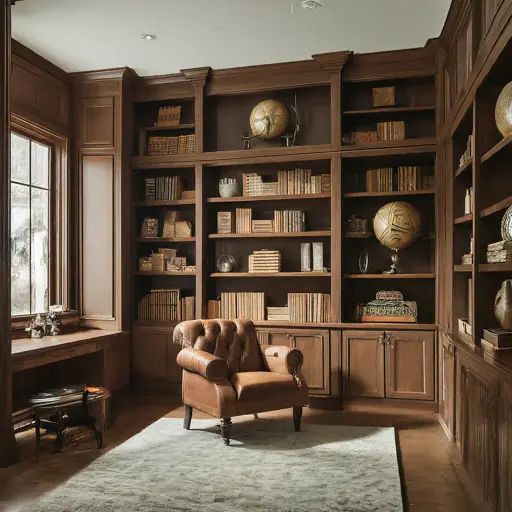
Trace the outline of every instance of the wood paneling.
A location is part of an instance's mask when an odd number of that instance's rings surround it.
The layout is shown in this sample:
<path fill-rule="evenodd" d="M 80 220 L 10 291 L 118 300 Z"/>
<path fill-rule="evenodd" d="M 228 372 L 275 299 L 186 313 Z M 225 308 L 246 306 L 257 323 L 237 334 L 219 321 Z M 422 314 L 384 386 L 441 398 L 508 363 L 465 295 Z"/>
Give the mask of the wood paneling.
<path fill-rule="evenodd" d="M 512 384 L 506 382 L 501 389 L 501 405 L 499 417 L 498 432 L 499 454 L 498 472 L 499 484 L 499 498 L 500 510 L 503 512 L 512 512 L 512 410 Z"/>
<path fill-rule="evenodd" d="M 453 439 L 455 434 L 455 360 L 454 347 L 444 335 L 440 335 L 440 350 L 439 371 L 440 375 L 439 394 L 439 403 L 440 413 L 444 426 L 447 431 L 449 437 Z"/>
<path fill-rule="evenodd" d="M 82 211 L 82 316 L 91 319 L 113 319 L 115 315 L 114 310 L 114 228 L 115 221 L 114 212 L 114 157 L 110 155 L 104 156 L 92 155 L 82 157 L 82 195 L 81 199 Z"/>
<path fill-rule="evenodd" d="M 30 121 L 46 128 L 59 135 L 67 135 L 70 127 L 70 92 L 69 79 L 66 73 L 17 42 L 13 41 L 12 70 L 12 112 Z"/>
<path fill-rule="evenodd" d="M 10 73 L 11 69 L 10 28 L 10 0 L 0 0 L 0 467 L 15 462 L 16 452 L 12 422 L 12 390 L 11 367 L 11 341 L 10 330 L 11 326 L 10 309 L 10 245 L 9 241 L 10 233 L 10 199 L 9 195 L 10 187 Z"/>
<path fill-rule="evenodd" d="M 343 368 L 344 390 L 347 395 L 353 397 L 374 397 L 383 398 L 385 395 L 384 380 L 384 347 L 382 340 L 383 333 L 376 331 L 343 331 Z"/>
<path fill-rule="evenodd" d="M 159 392 L 170 389 L 177 389 L 181 381 L 181 371 L 175 361 L 180 348 L 172 343 L 173 328 L 157 327 L 135 326 L 132 332 L 132 358 L 133 384 L 135 389 L 145 392 Z"/>
<path fill-rule="evenodd" d="M 81 135 L 81 142 L 83 146 L 103 146 L 112 147 L 114 144 L 114 98 L 110 97 L 104 98 L 90 98 L 82 100 L 81 111 L 81 120 L 82 124 Z"/>
<path fill-rule="evenodd" d="M 385 349 L 386 398 L 394 398 L 429 400 L 434 400 L 434 333 L 417 331 L 386 332 L 387 338 Z"/>

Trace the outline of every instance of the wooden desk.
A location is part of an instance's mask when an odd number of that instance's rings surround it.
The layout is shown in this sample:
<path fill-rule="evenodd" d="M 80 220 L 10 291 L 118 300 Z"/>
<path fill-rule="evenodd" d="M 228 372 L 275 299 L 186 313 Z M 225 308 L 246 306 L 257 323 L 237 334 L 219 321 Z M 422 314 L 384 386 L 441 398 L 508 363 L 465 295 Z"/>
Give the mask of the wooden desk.
<path fill-rule="evenodd" d="M 103 382 L 94 383 L 107 387 L 112 391 L 116 391 L 128 385 L 129 381 L 130 353 L 130 347 L 129 332 L 94 329 L 83 329 L 72 333 L 38 339 L 20 339 L 12 340 L 12 361 L 13 373 L 31 369 L 97 352 L 103 352 Z"/>

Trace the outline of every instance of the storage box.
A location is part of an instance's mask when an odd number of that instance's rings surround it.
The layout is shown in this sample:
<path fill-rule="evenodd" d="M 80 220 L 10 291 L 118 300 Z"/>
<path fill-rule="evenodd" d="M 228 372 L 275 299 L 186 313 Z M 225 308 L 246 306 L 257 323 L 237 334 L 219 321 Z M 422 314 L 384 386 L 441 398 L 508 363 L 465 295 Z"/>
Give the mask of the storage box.
<path fill-rule="evenodd" d="M 390 86 L 388 87 L 381 87 L 373 88 L 373 106 L 377 107 L 396 106 L 395 91 L 395 86 Z"/>

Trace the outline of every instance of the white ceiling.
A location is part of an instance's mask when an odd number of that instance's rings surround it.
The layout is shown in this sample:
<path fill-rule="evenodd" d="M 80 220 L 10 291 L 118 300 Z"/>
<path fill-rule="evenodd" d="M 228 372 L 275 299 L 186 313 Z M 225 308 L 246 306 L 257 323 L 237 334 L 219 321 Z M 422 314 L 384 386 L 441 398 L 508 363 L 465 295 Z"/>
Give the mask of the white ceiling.
<path fill-rule="evenodd" d="M 448 11 L 450 0 L 323 0 L 324 7 L 314 10 L 302 9 L 298 0 L 24 0 L 12 7 L 12 25 L 14 38 L 69 72 L 125 66 L 132 67 L 142 76 L 177 72 L 181 69 L 205 66 L 221 68 L 306 59 L 316 53 L 343 50 L 370 52 L 423 46 L 428 39 L 439 35 Z M 149 42 L 141 39 L 140 33 L 156 33 L 157 39 Z"/>

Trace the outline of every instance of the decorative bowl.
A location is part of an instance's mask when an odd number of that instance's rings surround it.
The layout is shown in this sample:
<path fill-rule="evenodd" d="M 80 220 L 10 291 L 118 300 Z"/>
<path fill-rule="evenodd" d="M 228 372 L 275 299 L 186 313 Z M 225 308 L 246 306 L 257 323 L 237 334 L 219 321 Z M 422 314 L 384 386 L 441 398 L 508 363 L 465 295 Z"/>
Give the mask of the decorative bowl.
<path fill-rule="evenodd" d="M 222 178 L 219 182 L 218 189 L 219 187 L 219 193 L 220 197 L 226 198 L 239 196 L 240 194 L 238 181 L 234 178 Z"/>

